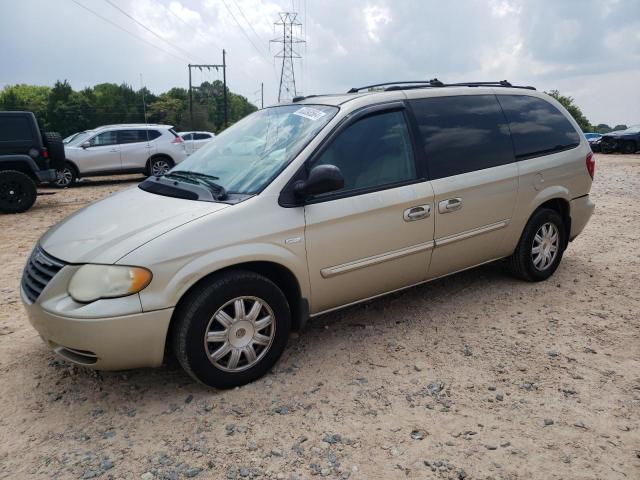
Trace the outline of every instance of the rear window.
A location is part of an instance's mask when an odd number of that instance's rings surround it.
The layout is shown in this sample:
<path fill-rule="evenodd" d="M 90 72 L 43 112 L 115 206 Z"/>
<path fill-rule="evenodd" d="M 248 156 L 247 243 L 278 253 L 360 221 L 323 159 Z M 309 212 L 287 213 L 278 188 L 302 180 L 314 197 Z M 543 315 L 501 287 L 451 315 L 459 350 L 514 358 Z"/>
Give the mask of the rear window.
<path fill-rule="evenodd" d="M 25 116 L 10 115 L 12 116 L 0 116 L 0 141 L 6 142 L 7 141 L 19 141 L 32 140 L 31 122 Z"/>
<path fill-rule="evenodd" d="M 430 178 L 437 179 L 493 167 L 514 162 L 513 149 L 505 117 L 494 95 L 477 95 L 472 96 L 458 96 L 436 97 L 412 100 L 411 104 L 416 118 L 426 154 Z"/>
<path fill-rule="evenodd" d="M 580 135 L 565 116 L 554 106 L 548 102 L 536 97 L 521 95 L 499 95 L 498 98 L 508 120 L 517 159 L 521 160 L 549 154 L 577 147 L 580 142 Z"/>

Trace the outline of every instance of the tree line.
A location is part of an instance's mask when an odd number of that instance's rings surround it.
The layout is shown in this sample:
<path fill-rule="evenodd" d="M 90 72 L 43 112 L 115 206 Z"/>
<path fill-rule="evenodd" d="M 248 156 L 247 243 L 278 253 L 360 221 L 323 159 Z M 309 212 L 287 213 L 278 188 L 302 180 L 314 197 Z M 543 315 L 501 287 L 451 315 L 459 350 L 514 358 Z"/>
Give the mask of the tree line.
<path fill-rule="evenodd" d="M 221 81 L 205 82 L 193 90 L 193 125 L 189 109 L 189 93 L 187 89 L 177 87 L 157 95 L 145 88 L 137 90 L 126 84 L 103 83 L 77 91 L 72 88 L 67 80 L 56 82 L 53 87 L 21 84 L 5 86 L 0 92 L 0 110 L 8 111 L 25 110 L 33 112 L 44 130 L 60 132 L 64 136 L 103 125 L 125 123 L 145 123 L 145 109 L 147 122 L 173 125 L 178 131 L 193 130 L 202 130 L 218 132 L 224 128 L 224 109 L 223 100 L 224 86 Z M 227 87 L 228 109 L 229 125 L 258 109 L 244 97 L 232 92 Z"/>
<path fill-rule="evenodd" d="M 623 130 L 628 129 L 627 125 L 621 124 L 611 127 L 606 124 L 600 124 L 596 125 L 591 123 L 586 117 L 578 106 L 577 106 L 573 97 L 563 95 L 557 90 L 552 90 L 546 93 L 554 98 L 566 108 L 576 121 L 584 133 L 586 132 L 608 133 L 612 131 Z"/>

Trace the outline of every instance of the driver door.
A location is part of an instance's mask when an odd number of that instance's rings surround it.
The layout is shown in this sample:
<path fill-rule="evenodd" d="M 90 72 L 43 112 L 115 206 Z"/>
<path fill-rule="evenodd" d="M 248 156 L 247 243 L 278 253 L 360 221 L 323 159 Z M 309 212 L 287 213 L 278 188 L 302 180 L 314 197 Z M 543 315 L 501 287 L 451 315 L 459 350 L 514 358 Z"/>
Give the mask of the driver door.
<path fill-rule="evenodd" d="M 414 153 L 412 138 L 402 103 L 394 103 L 392 107 L 357 116 L 328 141 L 327 145 L 311 163 L 310 167 L 323 164 L 332 164 L 340 169 L 345 180 L 345 186 L 340 190 L 310 198 L 305 206 L 307 259 L 312 293 L 311 313 L 317 313 L 422 282 L 426 277 L 434 239 L 433 193 L 430 183 L 424 179 L 424 172 Z"/>
<path fill-rule="evenodd" d="M 88 141 L 89 145 L 78 153 L 77 163 L 80 171 L 83 175 L 109 171 L 119 172 L 121 169 L 121 163 L 119 147 L 117 143 L 117 131 L 108 131 L 97 134 Z"/>

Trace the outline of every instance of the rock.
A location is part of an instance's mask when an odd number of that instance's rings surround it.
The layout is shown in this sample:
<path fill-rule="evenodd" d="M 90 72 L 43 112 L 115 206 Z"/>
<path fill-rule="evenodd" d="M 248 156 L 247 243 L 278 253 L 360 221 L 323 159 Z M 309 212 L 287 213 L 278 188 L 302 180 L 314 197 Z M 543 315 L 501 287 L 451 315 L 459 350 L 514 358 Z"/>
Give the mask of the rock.
<path fill-rule="evenodd" d="M 544 426 L 549 426 L 554 424 L 554 421 L 551 419 L 544 419 Z"/>
<path fill-rule="evenodd" d="M 415 429 L 410 432 L 410 434 L 411 438 L 415 440 L 423 440 L 427 434 L 427 432 L 423 430 L 419 429 Z"/>
<path fill-rule="evenodd" d="M 154 478 L 154 477 L 153 473 L 149 472 L 146 472 L 142 474 L 140 478 L 142 479 L 140 480 L 153 480 Z"/>
<path fill-rule="evenodd" d="M 106 458 L 102 460 L 100 464 L 100 468 L 105 471 L 110 469 L 114 467 L 114 463 L 110 460 L 107 458 Z"/>
<path fill-rule="evenodd" d="M 494 385 L 489 385 L 488 388 L 489 391 L 494 391 L 496 390 L 496 386 Z"/>
<path fill-rule="evenodd" d="M 190 404 L 192 402 L 193 398 L 194 398 L 192 394 L 190 394 L 186 397 L 185 402 L 185 404 Z"/>
<path fill-rule="evenodd" d="M 495 397 L 497 401 L 503 401 L 504 399 L 504 398 L 503 394 L 500 393 L 495 395 L 497 396 Z"/>
<path fill-rule="evenodd" d="M 463 480 L 467 478 L 467 475 L 464 469 L 460 469 L 457 474 L 457 478 L 460 480 Z"/>
<path fill-rule="evenodd" d="M 193 478 L 200 474 L 201 470 L 200 468 L 195 467 L 193 468 L 189 468 L 184 472 L 184 476 L 188 478 Z"/>
<path fill-rule="evenodd" d="M 322 440 L 327 443 L 330 444 L 334 444 L 339 443 L 343 440 L 340 434 L 332 434 L 326 433 L 328 434 L 325 434 Z"/>
<path fill-rule="evenodd" d="M 559 356 L 558 352 L 554 351 L 548 351 L 547 354 L 550 357 L 554 358 Z"/>
<path fill-rule="evenodd" d="M 275 412 L 282 415 L 289 413 L 289 408 L 286 406 L 282 406 L 275 408 Z"/>
<path fill-rule="evenodd" d="M 464 356 L 472 356 L 472 350 L 470 346 L 465 344 L 463 350 L 463 352 Z"/>
<path fill-rule="evenodd" d="M 486 444 L 485 447 L 486 448 L 489 450 L 497 450 L 498 447 L 496 445 L 490 444 Z"/>
<path fill-rule="evenodd" d="M 84 473 L 82 478 L 85 479 L 90 479 L 98 477 L 98 476 L 102 473 L 98 471 L 93 469 L 86 469 Z"/>
<path fill-rule="evenodd" d="M 585 429 L 587 428 L 583 421 L 576 421 L 574 424 L 575 427 Z"/>
<path fill-rule="evenodd" d="M 283 452 L 281 450 L 277 449 L 272 449 L 271 451 L 271 455 L 277 457 L 281 457 L 283 456 Z"/>

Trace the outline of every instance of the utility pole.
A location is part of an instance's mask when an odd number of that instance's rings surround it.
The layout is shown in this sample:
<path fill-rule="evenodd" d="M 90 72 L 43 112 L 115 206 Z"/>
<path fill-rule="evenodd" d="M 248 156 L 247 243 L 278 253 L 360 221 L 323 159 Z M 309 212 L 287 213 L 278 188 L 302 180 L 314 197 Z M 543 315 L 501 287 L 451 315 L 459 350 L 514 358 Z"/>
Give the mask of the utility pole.
<path fill-rule="evenodd" d="M 198 87 L 193 87 L 192 82 L 192 69 L 197 68 L 202 71 L 204 69 L 209 71 L 213 69 L 217 71 L 222 67 L 223 75 L 223 93 L 224 115 L 224 127 L 228 127 L 228 106 L 227 95 L 226 72 L 226 53 L 223 49 L 223 64 L 188 64 L 189 78 L 189 99 L 190 127 L 192 131 L 194 129 L 193 106 L 193 89 Z"/>
<path fill-rule="evenodd" d="M 300 54 L 294 49 L 294 44 L 306 43 L 296 35 L 301 29 L 302 24 L 298 21 L 296 12 L 279 12 L 280 20 L 273 24 L 277 27 L 282 27 L 282 38 L 272 39 L 271 43 L 281 43 L 283 48 L 276 53 L 275 58 L 282 58 L 281 74 L 278 98 L 279 102 L 291 99 L 297 95 L 293 58 L 297 59 L 301 58 Z"/>

